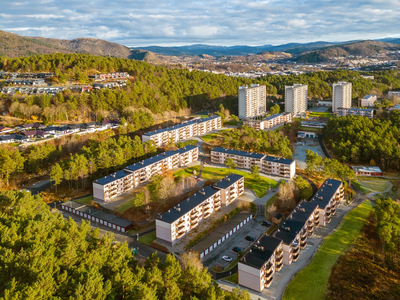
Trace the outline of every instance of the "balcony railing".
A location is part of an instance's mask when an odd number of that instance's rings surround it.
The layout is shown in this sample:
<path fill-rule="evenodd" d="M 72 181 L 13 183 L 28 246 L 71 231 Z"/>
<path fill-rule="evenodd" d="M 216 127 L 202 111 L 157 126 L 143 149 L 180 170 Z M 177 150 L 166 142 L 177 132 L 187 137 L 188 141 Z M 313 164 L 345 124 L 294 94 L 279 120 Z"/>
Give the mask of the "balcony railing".
<path fill-rule="evenodd" d="M 298 254 L 294 254 L 292 257 L 292 260 L 294 261 L 298 261 L 297 260 L 299 257 L 299 253 L 296 253 Z"/>
<path fill-rule="evenodd" d="M 177 238 L 180 239 L 185 233 L 185 231 L 182 232 L 177 234 Z"/>

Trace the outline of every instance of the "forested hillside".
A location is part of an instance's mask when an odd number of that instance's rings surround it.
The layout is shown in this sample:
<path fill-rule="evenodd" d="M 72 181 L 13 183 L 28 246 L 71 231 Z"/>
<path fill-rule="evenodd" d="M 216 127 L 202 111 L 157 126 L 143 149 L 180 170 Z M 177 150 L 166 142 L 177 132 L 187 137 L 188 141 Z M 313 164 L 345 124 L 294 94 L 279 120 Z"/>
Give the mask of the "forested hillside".
<path fill-rule="evenodd" d="M 114 243 L 111 233 L 100 238 L 98 230 L 92 230 L 88 222 L 83 221 L 81 225 L 77 225 L 72 219 L 66 221 L 59 213 L 52 213 L 40 197 L 31 195 L 25 192 L 0 192 L 0 298 L 5 300 L 20 299 L 143 299 L 151 300 L 162 299 L 206 299 L 235 300 L 250 299 L 248 292 L 236 290 L 232 293 L 227 293 L 220 289 L 211 278 L 211 274 L 190 260 L 181 266 L 173 255 L 168 255 L 164 263 L 155 255 L 150 256 L 143 265 L 133 257 L 127 244 Z"/>

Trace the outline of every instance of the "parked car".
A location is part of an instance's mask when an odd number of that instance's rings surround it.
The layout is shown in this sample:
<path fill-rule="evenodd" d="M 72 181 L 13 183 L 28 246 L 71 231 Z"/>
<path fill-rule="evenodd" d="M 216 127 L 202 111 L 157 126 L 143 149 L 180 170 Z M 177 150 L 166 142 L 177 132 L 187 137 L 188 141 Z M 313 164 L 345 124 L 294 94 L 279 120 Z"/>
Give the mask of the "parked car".
<path fill-rule="evenodd" d="M 234 247 L 232 250 L 236 252 L 241 252 L 242 250 L 242 249 L 238 247 Z"/>
<path fill-rule="evenodd" d="M 262 226 L 270 227 L 271 225 L 269 222 L 265 221 L 263 221 L 262 224 Z"/>
<path fill-rule="evenodd" d="M 222 256 L 222 260 L 226 261 L 227 262 L 232 262 L 233 261 L 232 257 L 228 256 Z"/>
<path fill-rule="evenodd" d="M 246 236 L 245 239 L 249 241 L 254 242 L 255 240 L 255 238 L 251 236 Z"/>

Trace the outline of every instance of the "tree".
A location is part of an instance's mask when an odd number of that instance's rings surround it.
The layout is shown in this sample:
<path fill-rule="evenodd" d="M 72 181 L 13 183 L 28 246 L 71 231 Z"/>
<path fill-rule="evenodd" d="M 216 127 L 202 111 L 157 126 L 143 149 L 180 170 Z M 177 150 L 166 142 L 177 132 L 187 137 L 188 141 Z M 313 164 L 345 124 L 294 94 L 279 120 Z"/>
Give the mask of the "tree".
<path fill-rule="evenodd" d="M 145 200 L 145 196 L 143 192 L 138 192 L 140 193 L 136 193 L 134 199 L 134 205 L 135 207 L 139 207 L 143 206 Z"/>
<path fill-rule="evenodd" d="M 6 179 L 6 183 L 8 187 L 9 183 L 9 179 L 11 175 L 22 170 L 23 168 L 25 159 L 22 156 L 18 149 L 11 149 L 4 147 L 0 147 L 0 173 L 2 177 Z"/>
<path fill-rule="evenodd" d="M 306 161 L 305 159 L 306 165 L 306 172 L 311 175 L 315 174 L 316 171 L 320 170 L 323 166 L 323 158 L 316 153 L 312 151 L 309 149 L 307 149 L 306 152 Z"/>
<path fill-rule="evenodd" d="M 235 169 L 237 166 L 233 160 L 232 158 L 227 158 L 224 163 L 229 169 L 229 174 L 231 171 L 231 169 Z"/>
<path fill-rule="evenodd" d="M 63 178 L 63 172 L 61 166 L 57 163 L 51 168 L 50 173 L 50 179 L 54 181 L 54 185 L 56 189 L 56 194 L 57 192 L 57 187 L 61 182 Z"/>
<path fill-rule="evenodd" d="M 270 108 L 270 114 L 278 114 L 280 111 L 280 106 L 277 104 L 276 104 Z"/>
<path fill-rule="evenodd" d="M 158 192 L 158 198 L 164 201 L 169 198 L 175 187 L 174 178 L 173 176 L 164 176 L 161 181 L 160 184 Z"/>
<path fill-rule="evenodd" d="M 254 179 L 257 180 L 260 178 L 259 172 L 259 168 L 257 164 L 254 164 L 251 168 L 251 173 Z"/>

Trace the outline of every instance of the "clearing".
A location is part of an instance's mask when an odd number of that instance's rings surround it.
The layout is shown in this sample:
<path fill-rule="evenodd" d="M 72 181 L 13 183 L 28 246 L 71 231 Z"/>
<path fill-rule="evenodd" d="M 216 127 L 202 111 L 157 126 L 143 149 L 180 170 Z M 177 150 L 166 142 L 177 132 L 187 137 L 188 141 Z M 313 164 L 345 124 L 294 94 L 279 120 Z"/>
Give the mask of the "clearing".
<path fill-rule="evenodd" d="M 362 204 L 355 208 L 347 214 L 339 228 L 324 240 L 318 251 L 307 267 L 300 271 L 289 284 L 286 289 L 282 299 L 304 299 L 304 295 L 307 295 L 307 299 L 323 299 L 332 268 L 341 254 L 346 252 L 360 234 L 361 231 L 373 208 L 372 203 L 365 200 Z"/>
<path fill-rule="evenodd" d="M 384 179 L 380 178 L 362 177 L 358 177 L 359 181 L 367 188 L 373 191 L 379 192 L 383 192 L 390 188 L 391 187 L 391 183 Z"/>

